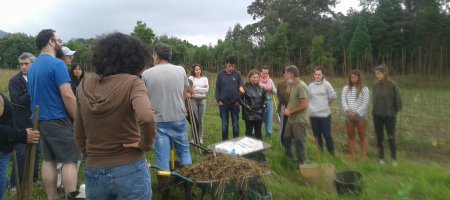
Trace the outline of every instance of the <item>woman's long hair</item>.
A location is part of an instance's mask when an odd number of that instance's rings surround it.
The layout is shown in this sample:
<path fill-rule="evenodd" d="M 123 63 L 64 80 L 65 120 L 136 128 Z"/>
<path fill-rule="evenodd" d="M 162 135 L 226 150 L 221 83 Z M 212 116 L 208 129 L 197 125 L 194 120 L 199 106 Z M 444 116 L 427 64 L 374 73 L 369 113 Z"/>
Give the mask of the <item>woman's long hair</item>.
<path fill-rule="evenodd" d="M 359 98 L 360 93 L 361 93 L 364 86 L 363 81 L 363 76 L 361 72 L 361 71 L 355 69 L 351 71 L 348 77 L 348 86 L 350 91 L 352 90 L 353 86 L 355 87 L 357 92 L 356 94 L 356 98 Z M 355 84 L 352 83 L 351 79 L 351 75 L 356 75 L 358 78 L 358 82 Z"/>
<path fill-rule="evenodd" d="M 190 75 L 194 77 L 196 77 L 195 71 L 195 67 L 198 66 L 199 67 L 201 71 L 200 76 L 202 76 L 202 71 L 203 73 L 202 66 L 201 68 L 200 64 L 196 64 L 198 63 L 194 64 L 191 66 L 191 68 Z"/>
<path fill-rule="evenodd" d="M 374 72 L 378 71 L 384 74 L 384 77 L 380 82 L 383 88 L 382 95 L 382 96 L 386 96 L 388 93 L 389 92 L 388 89 L 387 90 L 390 80 L 388 74 L 388 69 L 383 65 L 379 65 L 374 68 Z"/>

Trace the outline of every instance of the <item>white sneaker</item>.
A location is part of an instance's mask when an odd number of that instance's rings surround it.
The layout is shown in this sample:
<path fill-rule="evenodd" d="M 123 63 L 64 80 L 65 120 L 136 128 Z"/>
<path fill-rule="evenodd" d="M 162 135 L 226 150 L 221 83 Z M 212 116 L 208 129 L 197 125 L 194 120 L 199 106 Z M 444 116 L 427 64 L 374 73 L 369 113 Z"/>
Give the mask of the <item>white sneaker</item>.
<path fill-rule="evenodd" d="M 10 195 L 15 195 L 13 196 L 17 195 L 17 188 L 16 187 L 12 187 L 10 190 Z"/>
<path fill-rule="evenodd" d="M 395 160 L 392 162 L 392 166 L 396 167 L 398 165 L 396 161 Z"/>
<path fill-rule="evenodd" d="M 378 162 L 380 163 L 378 164 L 384 165 L 385 163 L 386 162 L 382 159 L 381 158 Z"/>

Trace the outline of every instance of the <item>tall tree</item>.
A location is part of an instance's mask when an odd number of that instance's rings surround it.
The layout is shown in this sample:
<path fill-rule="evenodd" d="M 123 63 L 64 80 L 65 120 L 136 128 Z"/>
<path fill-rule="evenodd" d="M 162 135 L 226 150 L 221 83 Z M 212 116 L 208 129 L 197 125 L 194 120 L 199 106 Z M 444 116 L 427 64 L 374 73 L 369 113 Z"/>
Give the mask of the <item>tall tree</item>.
<path fill-rule="evenodd" d="M 350 42 L 349 47 L 350 66 L 353 68 L 361 68 L 365 67 L 364 63 L 371 59 L 371 48 L 370 37 L 367 26 L 366 22 L 364 19 L 360 19 L 357 27 Z"/>
<path fill-rule="evenodd" d="M 18 57 L 24 52 L 28 52 L 32 53 L 37 56 L 38 52 L 35 45 L 34 37 L 27 35 L 23 33 L 14 33 L 12 34 L 8 34 L 0 39 L 0 66 L 8 68 L 15 68 L 18 64 Z"/>
<path fill-rule="evenodd" d="M 94 42 L 94 39 L 85 39 L 79 38 L 77 39 L 72 39 L 68 41 L 65 45 L 69 47 L 71 50 L 75 50 L 76 52 L 74 55 L 74 59 L 73 64 L 78 63 L 82 65 L 85 70 L 89 70 L 90 71 L 92 66 L 90 64 L 90 55 L 92 43 Z"/>
<path fill-rule="evenodd" d="M 131 36 L 136 37 L 140 39 L 150 47 L 152 47 L 154 39 L 155 39 L 155 35 L 153 31 L 150 27 L 147 27 L 146 23 L 145 23 L 141 21 L 137 21 L 136 26 L 135 26 L 133 31 L 131 34 Z"/>
<path fill-rule="evenodd" d="M 318 36 L 314 36 L 312 40 L 312 45 L 309 54 L 311 61 L 309 66 L 308 64 L 308 68 L 311 69 L 316 66 L 323 66 L 327 68 L 328 69 L 332 69 L 333 67 L 336 63 L 336 59 L 333 58 L 330 53 L 325 50 L 323 46 L 324 44 L 324 37 L 319 35 Z"/>

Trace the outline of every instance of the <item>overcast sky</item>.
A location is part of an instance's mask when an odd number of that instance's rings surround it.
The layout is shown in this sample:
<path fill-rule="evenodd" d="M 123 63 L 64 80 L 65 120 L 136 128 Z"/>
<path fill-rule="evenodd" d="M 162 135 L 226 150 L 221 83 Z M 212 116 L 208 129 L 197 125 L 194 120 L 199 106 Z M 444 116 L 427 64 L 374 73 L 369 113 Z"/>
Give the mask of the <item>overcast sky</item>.
<path fill-rule="evenodd" d="M 131 33 L 138 20 L 143 21 L 159 36 L 164 34 L 184 39 L 195 45 L 210 44 L 216 44 L 218 39 L 223 39 L 228 29 L 238 23 L 243 26 L 255 22 L 247 12 L 247 7 L 253 0 L 163 0 L 157 1 L 151 0 L 27 0 L 0 0 L 0 30 L 11 33 L 20 32 L 34 36 L 41 30 L 45 28 L 51 28 L 56 30 L 64 41 L 74 38 L 92 38 L 98 35 L 115 31 L 119 31 L 127 34 Z M 358 8 L 358 0 L 342 0 L 335 10 L 345 13 L 351 7 Z"/>

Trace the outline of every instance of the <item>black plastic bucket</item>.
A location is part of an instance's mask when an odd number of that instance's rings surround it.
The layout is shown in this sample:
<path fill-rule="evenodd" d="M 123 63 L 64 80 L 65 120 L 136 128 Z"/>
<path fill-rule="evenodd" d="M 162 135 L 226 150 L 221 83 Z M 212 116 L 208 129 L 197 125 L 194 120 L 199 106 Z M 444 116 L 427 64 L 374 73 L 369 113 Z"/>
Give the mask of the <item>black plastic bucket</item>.
<path fill-rule="evenodd" d="M 364 175 L 361 173 L 356 171 L 352 171 L 348 170 L 350 171 L 343 171 L 336 174 L 334 179 L 336 187 L 338 194 L 343 195 L 351 194 L 358 195 L 362 193 L 363 191 L 363 187 Z"/>

